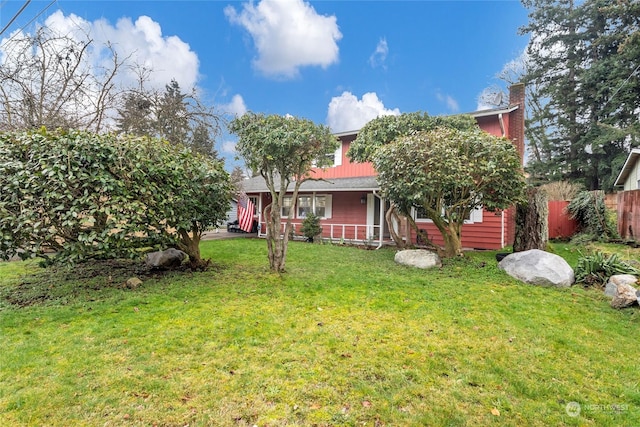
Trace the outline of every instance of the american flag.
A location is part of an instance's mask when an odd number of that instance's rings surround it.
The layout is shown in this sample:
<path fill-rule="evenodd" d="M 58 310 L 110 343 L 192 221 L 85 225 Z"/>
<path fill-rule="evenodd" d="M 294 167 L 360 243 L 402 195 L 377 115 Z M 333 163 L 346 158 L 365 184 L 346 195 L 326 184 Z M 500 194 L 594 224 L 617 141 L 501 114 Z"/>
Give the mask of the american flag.
<path fill-rule="evenodd" d="M 254 211 L 255 206 L 253 202 L 246 195 L 242 195 L 238 202 L 238 221 L 240 229 L 247 232 L 251 232 L 253 227 Z"/>

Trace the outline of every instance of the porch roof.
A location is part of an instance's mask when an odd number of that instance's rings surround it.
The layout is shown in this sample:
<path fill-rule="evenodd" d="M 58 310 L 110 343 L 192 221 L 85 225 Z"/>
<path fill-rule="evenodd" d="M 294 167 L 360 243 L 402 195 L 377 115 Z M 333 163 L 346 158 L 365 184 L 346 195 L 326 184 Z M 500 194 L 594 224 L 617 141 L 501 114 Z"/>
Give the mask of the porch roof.
<path fill-rule="evenodd" d="M 308 180 L 302 183 L 299 191 L 308 192 L 315 191 L 334 192 L 357 191 L 372 191 L 380 189 L 375 176 L 367 177 L 335 178 L 320 180 Z M 259 176 L 242 181 L 243 190 L 247 193 L 264 193 L 269 191 L 263 178 Z M 293 182 L 288 185 L 288 191 L 293 191 L 295 183 Z"/>

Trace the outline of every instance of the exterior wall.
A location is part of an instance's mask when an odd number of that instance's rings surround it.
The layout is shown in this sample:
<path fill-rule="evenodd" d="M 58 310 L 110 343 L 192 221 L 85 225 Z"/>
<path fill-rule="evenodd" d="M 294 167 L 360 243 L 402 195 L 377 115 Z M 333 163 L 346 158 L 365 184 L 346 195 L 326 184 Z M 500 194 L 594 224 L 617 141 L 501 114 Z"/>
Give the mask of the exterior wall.
<path fill-rule="evenodd" d="M 638 190 L 640 187 L 639 180 L 640 182 L 640 161 L 636 161 L 633 168 L 627 177 L 624 184 L 624 191 Z"/>
<path fill-rule="evenodd" d="M 508 235 L 502 233 L 503 227 L 503 222 L 506 226 L 510 213 L 509 209 L 507 211 L 495 213 L 486 211 L 483 211 L 482 222 L 467 224 L 463 225 L 461 240 L 464 249 L 479 249 L 496 250 L 501 248 L 510 243 L 507 241 Z M 419 228 L 427 231 L 428 236 L 431 241 L 438 245 L 445 245 L 440 233 L 436 227 L 430 222 L 417 222 Z M 412 241 L 416 242 L 416 234 L 412 229 Z M 503 245 L 503 238 L 505 241 Z"/>
<path fill-rule="evenodd" d="M 376 174 L 372 164 L 370 162 L 362 163 L 351 163 L 346 154 L 350 146 L 351 142 L 355 139 L 356 135 L 350 135 L 347 137 L 343 137 L 341 140 L 342 147 L 341 154 L 342 157 L 340 165 L 323 170 L 319 168 L 314 168 L 312 174 L 313 178 L 322 178 L 326 179 L 337 178 L 366 177 L 375 176 Z"/>

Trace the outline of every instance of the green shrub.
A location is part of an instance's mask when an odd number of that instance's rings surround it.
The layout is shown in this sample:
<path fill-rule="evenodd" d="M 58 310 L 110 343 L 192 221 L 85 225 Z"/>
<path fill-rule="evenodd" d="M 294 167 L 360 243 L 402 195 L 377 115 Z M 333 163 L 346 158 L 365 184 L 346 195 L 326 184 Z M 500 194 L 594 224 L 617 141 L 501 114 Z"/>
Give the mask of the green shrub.
<path fill-rule="evenodd" d="M 605 201 L 605 195 L 603 191 L 584 191 L 577 194 L 571 201 L 566 210 L 571 214 L 572 218 L 576 219 L 580 225 L 581 234 L 592 235 L 594 240 L 603 241 L 607 241 L 619 238 L 615 216 L 606 208 Z"/>
<path fill-rule="evenodd" d="M 581 256 L 574 271 L 575 277 L 577 283 L 582 283 L 587 286 L 600 286 L 604 285 L 610 276 L 618 274 L 631 274 L 636 276 L 640 276 L 640 270 L 621 260 L 617 254 L 613 254 L 608 256 L 598 251 L 593 254 Z"/>
<path fill-rule="evenodd" d="M 322 233 L 322 227 L 320 227 L 320 218 L 310 211 L 306 216 L 302 223 L 301 230 L 302 234 L 306 237 L 307 241 L 313 242 L 315 237 Z"/>

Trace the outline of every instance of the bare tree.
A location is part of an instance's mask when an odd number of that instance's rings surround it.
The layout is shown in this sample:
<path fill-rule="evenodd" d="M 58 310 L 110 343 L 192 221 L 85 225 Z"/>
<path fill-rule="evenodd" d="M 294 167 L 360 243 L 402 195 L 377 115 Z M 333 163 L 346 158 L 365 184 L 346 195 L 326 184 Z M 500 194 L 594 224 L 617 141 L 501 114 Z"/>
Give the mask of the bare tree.
<path fill-rule="evenodd" d="M 100 65 L 92 63 L 91 52 L 95 47 L 88 33 L 82 40 L 69 34 L 61 34 L 48 27 L 41 27 L 33 34 L 26 34 L 8 39 L 0 46 L 2 57 L 0 65 L 0 129 L 5 130 L 36 128 L 42 126 L 50 128 L 64 127 L 100 131 L 109 126 L 110 111 L 119 95 L 119 89 L 116 84 L 115 79 L 126 59 L 121 59 L 110 45 L 105 46 L 101 56 L 103 60 Z"/>

